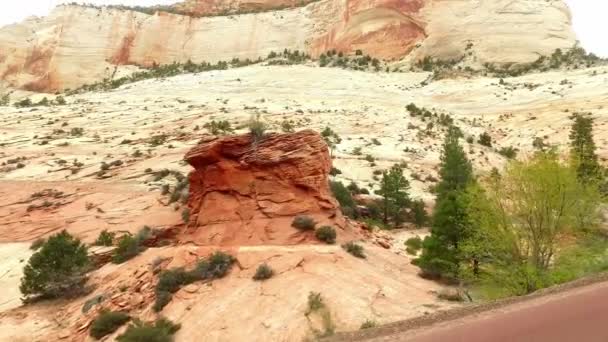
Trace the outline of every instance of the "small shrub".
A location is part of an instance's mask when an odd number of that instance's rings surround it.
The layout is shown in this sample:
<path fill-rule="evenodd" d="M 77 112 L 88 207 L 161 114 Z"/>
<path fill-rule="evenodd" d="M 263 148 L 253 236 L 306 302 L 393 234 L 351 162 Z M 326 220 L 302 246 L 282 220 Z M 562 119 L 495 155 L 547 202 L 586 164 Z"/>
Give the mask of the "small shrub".
<path fill-rule="evenodd" d="M 114 240 L 115 234 L 114 232 L 108 232 L 107 230 L 103 230 L 99 235 L 97 239 L 94 243 L 94 245 L 101 246 L 112 246 Z"/>
<path fill-rule="evenodd" d="M 335 243 L 337 234 L 334 228 L 330 226 L 323 226 L 321 227 L 315 231 L 315 234 L 316 238 L 327 243 L 327 244 L 331 244 Z"/>
<path fill-rule="evenodd" d="M 115 263 L 119 264 L 131 259 L 136 256 L 144 250 L 143 241 L 149 237 L 150 231 L 151 230 L 147 227 L 142 228 L 135 237 L 129 234 L 122 236 L 118 241 L 117 247 L 114 253 L 112 260 Z"/>
<path fill-rule="evenodd" d="M 154 323 L 142 322 L 138 320 L 131 324 L 123 334 L 117 337 L 118 342 L 173 342 L 173 335 L 182 327 L 178 324 L 176 324 L 164 318 L 159 318 Z"/>
<path fill-rule="evenodd" d="M 75 127 L 71 129 L 70 134 L 72 136 L 82 136 L 84 133 L 84 129 L 79 127 Z"/>
<path fill-rule="evenodd" d="M 293 127 L 292 123 L 286 120 L 284 120 L 281 124 L 281 128 L 283 132 L 287 133 L 291 133 L 295 131 L 294 127 Z"/>
<path fill-rule="evenodd" d="M 89 260 L 86 246 L 78 239 L 74 237 L 65 230 L 48 238 L 36 253 L 32 255 L 24 269 L 24 274 L 21 280 L 20 289 L 21 293 L 26 296 L 57 297 L 61 296 L 68 297 L 72 295 L 81 294 L 84 289 L 84 283 L 86 279 L 84 275 L 86 268 L 89 264 Z"/>
<path fill-rule="evenodd" d="M 422 240 L 420 237 L 416 236 L 417 237 L 410 238 L 405 241 L 406 248 L 406 252 L 411 255 L 416 255 L 418 252 L 422 247 Z"/>
<path fill-rule="evenodd" d="M 370 320 L 366 320 L 366 321 L 362 323 L 360 329 L 362 330 L 376 327 L 377 325 L 376 321 Z"/>
<path fill-rule="evenodd" d="M 322 297 L 320 293 L 316 292 L 310 292 L 308 296 L 308 304 L 307 315 L 313 312 L 317 311 L 321 309 L 325 306 Z"/>
<path fill-rule="evenodd" d="M 342 172 L 340 169 L 334 167 L 333 166 L 330 170 L 329 174 L 332 176 L 335 176 L 343 173 Z"/>
<path fill-rule="evenodd" d="M 187 224 L 188 222 L 189 224 L 190 216 L 190 210 L 189 208 L 185 208 L 182 212 L 182 214 L 181 214 L 183 222 Z"/>
<path fill-rule="evenodd" d="M 109 311 L 102 311 L 97 317 L 91 324 L 90 332 L 90 336 L 96 339 L 99 339 L 116 331 L 117 329 L 130 320 L 130 316 L 126 314 L 121 312 Z"/>
<path fill-rule="evenodd" d="M 155 294 L 155 302 L 153 306 L 153 310 L 156 312 L 159 312 L 171 301 L 172 297 L 172 293 L 165 291 L 156 291 Z"/>
<path fill-rule="evenodd" d="M 153 309 L 157 312 L 162 310 L 171 300 L 172 294 L 178 291 L 181 287 L 200 280 L 220 278 L 226 275 L 235 260 L 232 256 L 223 252 L 216 252 L 206 259 L 199 261 L 193 270 L 187 271 L 182 268 L 177 268 L 161 272 L 155 291 L 156 299 Z"/>
<path fill-rule="evenodd" d="M 227 120 L 217 121 L 214 120 L 205 124 L 203 127 L 207 128 L 211 134 L 216 135 L 224 134 L 228 134 L 233 132 L 233 130 L 230 123 Z"/>
<path fill-rule="evenodd" d="M 265 280 L 270 278 L 273 276 L 274 272 L 270 266 L 265 263 L 260 265 L 259 265 L 254 276 L 253 277 L 254 280 Z"/>
<path fill-rule="evenodd" d="M 365 253 L 364 255 L 364 250 L 363 246 L 359 245 L 352 241 L 342 245 L 342 248 L 352 255 L 358 258 L 366 258 Z"/>
<path fill-rule="evenodd" d="M 485 132 L 479 136 L 479 138 L 478 143 L 484 146 L 491 147 L 492 147 L 492 139 L 490 135 Z"/>
<path fill-rule="evenodd" d="M 310 217 L 305 215 L 299 215 L 294 218 L 294 219 L 292 223 L 292 227 L 294 227 L 298 229 L 303 231 L 308 230 L 314 230 L 314 229 L 316 225 L 315 221 Z"/>
<path fill-rule="evenodd" d="M 517 153 L 517 149 L 511 146 L 507 147 L 503 147 L 497 152 L 500 154 L 505 157 L 509 159 L 513 159 L 516 157 Z"/>
<path fill-rule="evenodd" d="M 253 116 L 249 122 L 248 125 L 249 130 L 252 137 L 253 143 L 256 144 L 260 142 L 264 138 L 266 130 L 267 130 L 267 125 L 261 120 L 261 116 L 262 115 L 258 114 L 254 116 Z"/>

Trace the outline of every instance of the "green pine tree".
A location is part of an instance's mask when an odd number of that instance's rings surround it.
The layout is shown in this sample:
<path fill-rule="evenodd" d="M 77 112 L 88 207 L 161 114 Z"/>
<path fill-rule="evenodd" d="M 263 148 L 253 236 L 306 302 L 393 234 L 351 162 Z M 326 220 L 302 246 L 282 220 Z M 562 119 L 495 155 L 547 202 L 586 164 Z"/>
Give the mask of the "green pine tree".
<path fill-rule="evenodd" d="M 394 165 L 389 171 L 384 171 L 382 180 L 381 181 L 380 190 L 376 193 L 384 197 L 380 203 L 383 214 L 383 221 L 386 225 L 391 221 L 395 224 L 400 224 L 403 220 L 403 209 L 405 209 L 409 203 L 409 197 L 408 193 L 409 187 L 409 181 L 404 177 L 402 168 L 398 165 Z"/>
<path fill-rule="evenodd" d="M 422 256 L 414 261 L 423 271 L 427 276 L 436 277 L 457 278 L 459 268 L 462 258 L 459 248 L 461 243 L 465 240 L 469 229 L 467 229 L 469 220 L 467 215 L 466 190 L 474 181 L 472 166 L 459 142 L 460 131 L 452 127 L 448 130 L 443 147 L 443 151 L 441 159 L 441 168 L 439 173 L 441 180 L 437 187 L 436 203 L 432 218 L 431 235 L 424 240 Z"/>
<path fill-rule="evenodd" d="M 601 173 L 601 169 L 596 152 L 596 147 L 593 138 L 593 118 L 579 114 L 574 115 L 574 122 L 571 129 L 570 136 L 571 159 L 574 166 L 576 168 L 579 181 L 586 183 L 598 179 Z"/>

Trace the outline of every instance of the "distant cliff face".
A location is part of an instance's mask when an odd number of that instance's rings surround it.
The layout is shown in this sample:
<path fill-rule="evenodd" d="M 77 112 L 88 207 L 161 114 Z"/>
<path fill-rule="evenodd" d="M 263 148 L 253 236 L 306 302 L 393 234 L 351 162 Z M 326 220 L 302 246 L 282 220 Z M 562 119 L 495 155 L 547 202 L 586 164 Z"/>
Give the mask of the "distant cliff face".
<path fill-rule="evenodd" d="M 116 66 L 129 64 L 146 66 L 191 60 L 197 62 L 264 57 L 272 51 L 287 49 L 305 51 L 315 56 L 333 48 L 348 53 L 360 49 L 374 57 L 396 60 L 411 54 L 415 59 L 429 55 L 438 58 L 454 58 L 464 54 L 468 45 L 473 47 L 479 62 L 529 62 L 558 48 L 570 48 L 575 41 L 568 9 L 560 0 L 498 0 L 492 1 L 452 0 L 322 0 L 313 2 L 288 0 L 189 0 L 175 6 L 196 16 L 215 15 L 208 17 L 193 17 L 161 12 L 153 15 L 124 10 L 63 6 L 57 8 L 47 17 L 0 28 L 0 79 L 10 86 L 35 91 L 56 91 L 98 81 L 113 76 Z M 255 12 L 246 14 L 222 16 L 218 13 Z"/>

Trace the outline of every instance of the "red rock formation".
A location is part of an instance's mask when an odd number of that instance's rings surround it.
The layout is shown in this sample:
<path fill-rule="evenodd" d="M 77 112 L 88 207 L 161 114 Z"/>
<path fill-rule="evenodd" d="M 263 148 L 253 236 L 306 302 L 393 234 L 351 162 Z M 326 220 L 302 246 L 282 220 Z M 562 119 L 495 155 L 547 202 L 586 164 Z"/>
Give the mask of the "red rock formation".
<path fill-rule="evenodd" d="M 331 163 L 327 146 L 319 134 L 311 130 L 290 134 L 270 134 L 255 146 L 250 135 L 229 136 L 201 143 L 188 152 L 184 159 L 196 169 L 190 175 L 190 189 L 189 206 L 191 213 L 187 228 L 181 239 L 203 245 L 292 244 L 315 241 L 312 232 L 301 232 L 291 226 L 294 216 L 301 214 L 312 216 L 320 225 L 328 224 L 337 227 L 339 237 L 346 237 L 345 223 L 330 192 L 328 179 Z"/>
<path fill-rule="evenodd" d="M 418 13 L 425 4 L 425 0 L 347 0 L 340 16 L 342 20 L 338 21 L 325 35 L 315 38 L 311 45 L 311 53 L 316 56 L 326 51 L 334 49 L 343 52 L 352 53 L 359 49 L 375 57 L 387 59 L 398 59 L 408 54 L 418 42 L 423 40 L 426 36 L 422 20 L 418 17 Z"/>

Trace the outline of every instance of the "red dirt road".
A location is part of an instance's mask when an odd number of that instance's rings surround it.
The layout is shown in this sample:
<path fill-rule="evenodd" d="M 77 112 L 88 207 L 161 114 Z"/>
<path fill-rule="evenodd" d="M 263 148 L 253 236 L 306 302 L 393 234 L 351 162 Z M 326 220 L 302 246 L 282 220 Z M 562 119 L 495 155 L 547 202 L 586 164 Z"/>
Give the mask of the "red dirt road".
<path fill-rule="evenodd" d="M 447 342 L 580 342 L 608 342 L 608 282 L 603 282 L 529 300 L 478 314 L 417 329 L 404 331 L 384 336 L 367 339 L 364 341 L 380 341 Z"/>

